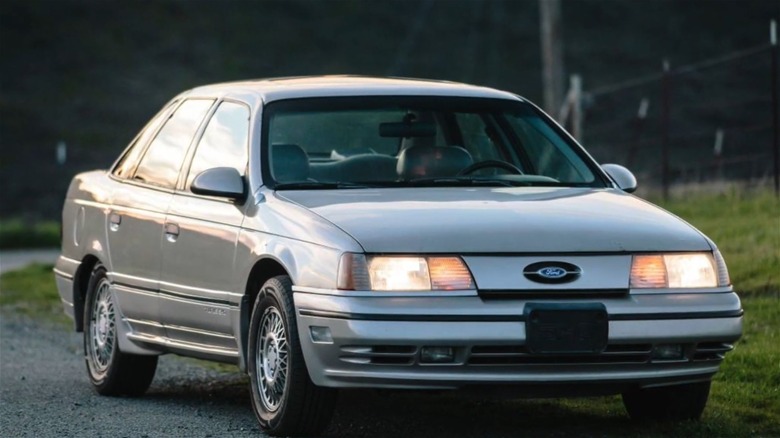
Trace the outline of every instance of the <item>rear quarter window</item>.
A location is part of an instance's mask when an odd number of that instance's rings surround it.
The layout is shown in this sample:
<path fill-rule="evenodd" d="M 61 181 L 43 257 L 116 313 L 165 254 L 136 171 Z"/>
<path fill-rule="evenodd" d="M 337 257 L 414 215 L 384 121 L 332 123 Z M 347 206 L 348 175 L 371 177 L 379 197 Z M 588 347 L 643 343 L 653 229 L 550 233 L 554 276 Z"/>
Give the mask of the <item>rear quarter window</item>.
<path fill-rule="evenodd" d="M 150 120 L 119 159 L 112 172 L 113 175 L 119 178 L 130 178 L 147 144 L 164 120 L 170 115 L 171 110 L 177 102 L 173 102 L 165 107 L 156 115 Z"/>

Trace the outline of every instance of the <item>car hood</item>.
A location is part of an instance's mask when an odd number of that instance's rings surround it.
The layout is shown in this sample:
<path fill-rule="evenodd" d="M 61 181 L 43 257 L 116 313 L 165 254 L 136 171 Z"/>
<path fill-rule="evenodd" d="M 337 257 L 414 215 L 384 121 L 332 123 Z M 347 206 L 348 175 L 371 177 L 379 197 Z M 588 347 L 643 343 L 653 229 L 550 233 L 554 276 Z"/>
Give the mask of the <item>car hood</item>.
<path fill-rule="evenodd" d="M 615 189 L 563 188 L 438 188 L 398 188 L 331 190 L 278 191 L 278 197 L 300 205 L 329 221 L 353 237 L 368 253 L 471 253 L 590 252 L 682 251 L 711 250 L 704 236 L 687 223 L 665 211 L 642 200 Z"/>

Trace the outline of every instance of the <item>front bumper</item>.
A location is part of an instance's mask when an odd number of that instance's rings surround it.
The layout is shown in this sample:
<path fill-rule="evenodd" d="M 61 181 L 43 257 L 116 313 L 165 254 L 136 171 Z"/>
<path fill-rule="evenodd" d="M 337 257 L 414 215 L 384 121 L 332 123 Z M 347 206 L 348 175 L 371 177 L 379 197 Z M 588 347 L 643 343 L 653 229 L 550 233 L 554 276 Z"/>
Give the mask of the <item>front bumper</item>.
<path fill-rule="evenodd" d="M 294 292 L 299 335 L 309 374 L 315 384 L 330 387 L 455 388 L 471 385 L 540 384 L 581 384 L 595 388 L 601 384 L 650 386 L 684 383 L 709 379 L 717 370 L 725 354 L 741 335 L 742 313 L 740 301 L 735 293 L 645 294 L 603 299 L 509 300 L 484 300 L 477 296 L 352 296 L 317 293 L 309 290 Z M 600 354 L 564 355 L 560 354 L 534 355 L 526 347 L 525 305 L 531 303 L 602 303 L 609 314 L 607 348 Z M 421 348 L 435 346 L 452 347 L 455 355 L 451 363 L 435 364 L 421 362 Z M 673 360 L 659 360 L 653 356 L 653 347 L 660 345 L 680 344 L 684 356 Z M 311 334 L 311 327 L 328 327 L 333 342 L 314 341 Z"/>

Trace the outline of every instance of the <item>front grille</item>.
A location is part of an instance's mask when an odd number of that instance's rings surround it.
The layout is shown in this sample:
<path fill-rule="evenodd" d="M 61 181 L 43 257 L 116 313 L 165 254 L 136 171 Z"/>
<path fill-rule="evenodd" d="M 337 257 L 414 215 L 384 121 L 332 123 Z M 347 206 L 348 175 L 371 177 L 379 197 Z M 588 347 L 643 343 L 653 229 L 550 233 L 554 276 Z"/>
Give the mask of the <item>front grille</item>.
<path fill-rule="evenodd" d="M 644 363 L 649 361 L 652 348 L 651 344 L 627 344 L 625 345 L 609 345 L 602 353 L 595 355 L 535 355 L 530 353 L 525 346 L 520 345 L 510 346 L 473 346 L 466 364 L 480 366 L 499 365 L 526 365 L 543 364 L 547 365 L 560 364 L 607 364 L 630 363 Z"/>

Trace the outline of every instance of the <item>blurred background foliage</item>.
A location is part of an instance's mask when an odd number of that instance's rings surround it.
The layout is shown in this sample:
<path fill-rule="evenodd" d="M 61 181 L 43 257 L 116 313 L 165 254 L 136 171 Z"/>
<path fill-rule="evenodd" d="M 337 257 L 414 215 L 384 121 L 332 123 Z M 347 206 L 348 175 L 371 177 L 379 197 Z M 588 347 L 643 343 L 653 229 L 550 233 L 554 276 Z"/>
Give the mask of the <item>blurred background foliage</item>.
<path fill-rule="evenodd" d="M 57 220 L 69 179 L 78 171 L 107 167 L 154 112 L 176 93 L 203 83 L 291 75 L 340 74 L 395 75 L 469 82 L 510 90 L 541 104 L 541 72 L 538 1 L 466 1 L 456 0 L 206 1 L 161 0 L 152 2 L 3 0 L 0 7 L 0 219 Z M 565 72 L 583 74 L 586 90 L 660 70 L 661 58 L 668 57 L 674 62 L 692 62 L 768 41 L 768 18 L 780 16 L 780 2 L 759 0 L 725 1 L 649 1 L 581 0 L 562 2 Z M 55 159 L 56 144 L 61 141 L 68 145 L 67 163 L 59 166 Z M 768 84 L 734 78 L 737 83 L 768 94 Z M 595 158 L 608 162 L 609 151 Z"/>

